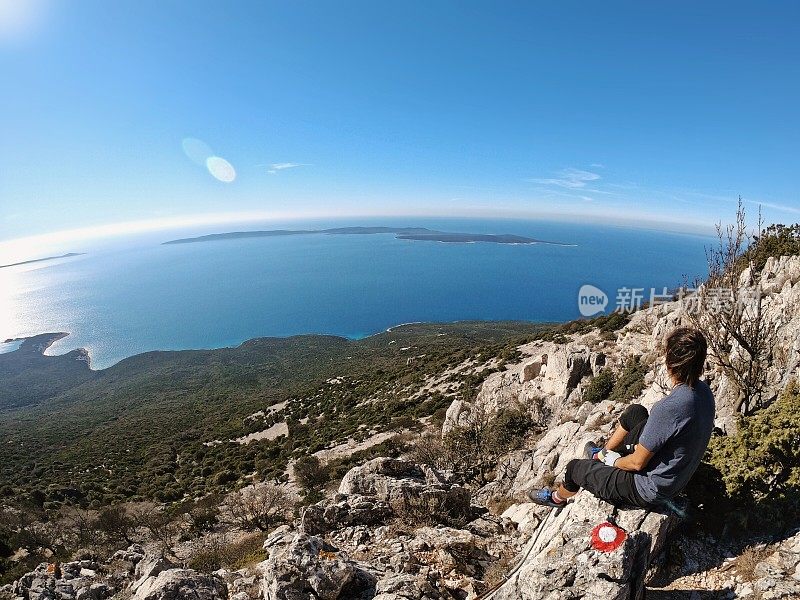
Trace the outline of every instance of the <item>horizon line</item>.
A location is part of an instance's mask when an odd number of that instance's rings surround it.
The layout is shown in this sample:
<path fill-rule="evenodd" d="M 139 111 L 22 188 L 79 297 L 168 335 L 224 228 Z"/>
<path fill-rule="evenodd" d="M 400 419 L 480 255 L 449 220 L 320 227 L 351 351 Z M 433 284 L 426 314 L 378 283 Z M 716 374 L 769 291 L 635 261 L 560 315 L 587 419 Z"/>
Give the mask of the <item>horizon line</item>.
<path fill-rule="evenodd" d="M 311 219 L 382 218 L 446 218 L 541 221 L 570 223 L 589 216 L 597 223 L 618 227 L 655 230 L 676 233 L 702 235 L 714 233 L 714 225 L 698 225 L 696 221 L 690 222 L 664 219 L 654 215 L 637 218 L 613 215 L 551 213 L 540 211 L 504 211 L 500 214 L 489 209 L 478 209 L 457 214 L 437 212 L 371 212 L 333 213 L 324 211 L 288 212 L 264 211 L 243 211 L 216 213 L 205 213 L 113 222 L 35 234 L 16 238 L 0 239 L 0 256 L 5 262 L 35 258 L 31 251 L 43 252 L 60 244 L 77 243 L 96 240 L 116 238 L 176 229 L 229 224 L 241 224 L 277 220 L 298 221 Z"/>

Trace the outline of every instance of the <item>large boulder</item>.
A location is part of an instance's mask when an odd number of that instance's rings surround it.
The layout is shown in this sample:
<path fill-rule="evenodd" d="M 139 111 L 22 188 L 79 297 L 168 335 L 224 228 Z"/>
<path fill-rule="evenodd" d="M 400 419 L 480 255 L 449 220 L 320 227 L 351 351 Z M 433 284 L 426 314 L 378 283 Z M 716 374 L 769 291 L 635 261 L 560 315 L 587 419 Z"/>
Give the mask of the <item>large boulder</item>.
<path fill-rule="evenodd" d="M 417 576 L 406 574 L 395 574 L 378 581 L 376 588 L 377 594 L 373 600 L 437 600 L 443 597 L 442 593 L 423 576 Z"/>
<path fill-rule="evenodd" d="M 131 596 L 131 600 L 182 600 L 186 598 L 191 598 L 195 600 L 220 600 L 228 598 L 227 587 L 223 581 L 213 575 L 205 575 L 189 569 L 173 569 L 161 570 L 156 577 L 149 576 L 137 587 L 135 593 Z"/>
<path fill-rule="evenodd" d="M 358 525 L 374 525 L 384 522 L 392 513 L 388 503 L 375 498 L 358 495 L 337 495 L 332 502 L 324 501 L 308 507 L 304 512 L 302 519 L 302 527 L 306 533 L 314 535 L 346 527 Z"/>
<path fill-rule="evenodd" d="M 351 600 L 369 599 L 374 598 L 377 578 L 363 567 L 324 542 L 321 538 L 300 533 L 288 546 L 271 554 L 268 560 L 260 566 L 263 574 L 261 592 L 264 600 Z"/>
<path fill-rule="evenodd" d="M 385 503 L 396 513 L 407 514 L 432 515 L 434 519 L 438 518 L 451 519 L 464 518 L 470 515 L 470 494 L 464 487 L 450 483 L 447 476 L 427 466 L 390 458 L 376 458 L 360 466 L 352 468 L 345 476 L 340 484 L 339 494 L 350 495 L 372 496 Z"/>
<path fill-rule="evenodd" d="M 646 573 L 652 559 L 663 549 L 666 538 L 677 519 L 669 515 L 641 510 L 620 510 L 584 492 L 562 510 L 548 514 L 521 555 L 518 567 L 511 577 L 490 597 L 494 600 L 559 600 L 567 598 L 582 598 L 586 600 L 628 600 L 642 598 Z M 594 549 L 591 543 L 591 532 L 594 527 L 608 520 L 613 520 L 627 532 L 624 543 L 616 550 L 604 552 Z"/>

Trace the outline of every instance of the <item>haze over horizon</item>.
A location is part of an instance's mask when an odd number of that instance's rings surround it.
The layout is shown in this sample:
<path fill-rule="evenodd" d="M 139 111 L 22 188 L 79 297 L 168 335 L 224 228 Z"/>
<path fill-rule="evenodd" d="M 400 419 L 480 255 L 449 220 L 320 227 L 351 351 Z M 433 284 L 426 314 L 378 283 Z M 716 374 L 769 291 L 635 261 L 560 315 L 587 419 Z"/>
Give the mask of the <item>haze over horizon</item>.
<path fill-rule="evenodd" d="M 0 250 L 16 258 L 54 243 L 166 229 L 274 220 L 323 217 L 440 216 L 585 220 L 699 232 L 732 214 L 740 194 L 752 216 L 761 205 L 766 222 L 797 222 L 800 209 L 795 182 L 800 163 L 795 145 L 800 133 L 800 42 L 794 32 L 800 9 L 795 3 L 674 3 L 658 6 L 629 2 L 610 5 L 509 3 L 499 7 L 476 3 L 404 4 L 372 3 L 238 3 L 229 7 L 209 2 L 67 3 L 45 0 L 0 0 L 0 64 L 8 84 L 0 102 L 3 133 L 0 143 Z"/>

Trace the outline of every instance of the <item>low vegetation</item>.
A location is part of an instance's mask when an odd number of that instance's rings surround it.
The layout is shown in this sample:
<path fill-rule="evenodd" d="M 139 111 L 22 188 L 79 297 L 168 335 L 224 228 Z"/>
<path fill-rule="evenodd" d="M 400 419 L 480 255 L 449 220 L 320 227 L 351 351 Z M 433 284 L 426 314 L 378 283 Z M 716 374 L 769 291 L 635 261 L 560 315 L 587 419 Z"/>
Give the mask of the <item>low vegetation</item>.
<path fill-rule="evenodd" d="M 613 372 L 610 368 L 604 368 L 599 374 L 591 379 L 587 385 L 583 393 L 583 400 L 593 403 L 597 403 L 608 398 L 611 394 L 616 382 L 616 378 Z"/>
<path fill-rule="evenodd" d="M 638 397 L 645 388 L 644 378 L 649 368 L 637 357 L 633 357 L 627 360 L 618 376 L 609 368 L 604 369 L 590 380 L 583 393 L 583 399 L 588 402 L 597 403 L 606 399 L 616 402 L 628 403 Z"/>
<path fill-rule="evenodd" d="M 256 480 L 283 481 L 289 462 L 349 440 L 362 441 L 374 432 L 413 427 L 422 418 L 441 412 L 455 398 L 474 394 L 483 378 L 454 370 L 458 365 L 487 363 L 508 348 L 538 333 L 543 327 L 527 323 L 464 323 L 449 325 L 410 325 L 357 341 L 329 336 L 253 340 L 235 348 L 206 351 L 151 353 L 131 357 L 50 399 L 0 412 L 0 499 L 29 502 L 40 509 L 55 510 L 67 504 L 94 508 L 131 501 L 184 502 L 213 493 L 226 492 Z M 242 444 L 233 440 L 285 421 L 289 435 Z M 411 398 L 423 385 L 427 374 L 432 375 L 452 371 L 445 390 Z M 62 357 L 43 357 L 48 365 Z M 27 377 L 36 378 L 36 369 L 25 372 Z M 269 409 L 285 402 L 283 410 Z"/>
<path fill-rule="evenodd" d="M 770 257 L 800 255 L 800 223 L 790 225 L 774 224 L 767 227 L 755 236 L 749 246 L 745 255 L 740 261 L 743 267 L 751 265 L 757 272 L 761 272 Z"/>
<path fill-rule="evenodd" d="M 721 474 L 727 496 L 743 507 L 756 502 L 764 505 L 790 509 L 796 515 L 800 509 L 800 425 L 800 388 L 793 382 L 772 405 L 749 417 L 740 417 L 735 435 L 715 437 L 711 442 L 709 461 Z"/>
<path fill-rule="evenodd" d="M 415 452 L 415 456 L 420 462 L 434 466 L 452 469 L 459 474 L 464 482 L 475 482 L 482 484 L 490 480 L 499 458 L 505 454 L 520 447 L 528 434 L 536 427 L 529 412 L 522 407 L 514 407 L 499 412 L 497 415 L 477 414 L 473 411 L 467 425 L 454 427 L 439 441 L 432 436 L 421 439 Z"/>
<path fill-rule="evenodd" d="M 212 573 L 220 569 L 225 569 L 233 571 L 253 565 L 266 559 L 269 554 L 262 548 L 266 536 L 262 534 L 253 534 L 230 542 L 225 535 L 215 535 L 207 537 L 200 546 L 191 556 L 188 561 L 188 567 L 204 573 Z"/>

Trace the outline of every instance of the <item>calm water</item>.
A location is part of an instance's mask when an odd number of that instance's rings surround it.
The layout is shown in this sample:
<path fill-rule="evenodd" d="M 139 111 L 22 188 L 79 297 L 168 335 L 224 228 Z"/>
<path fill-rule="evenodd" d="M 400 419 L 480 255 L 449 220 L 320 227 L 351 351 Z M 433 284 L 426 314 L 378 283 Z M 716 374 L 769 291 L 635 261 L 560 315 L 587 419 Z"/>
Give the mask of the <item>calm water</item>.
<path fill-rule="evenodd" d="M 354 337 L 366 336 L 401 322 L 514 319 L 557 322 L 578 317 L 577 289 L 588 282 L 608 292 L 612 309 L 618 287 L 672 287 L 705 272 L 704 246 L 712 240 L 699 236 L 610 227 L 526 221 L 391 219 L 371 221 L 275 223 L 164 233 L 91 250 L 85 256 L 0 270 L 0 339 L 51 331 L 71 332 L 48 351 L 57 354 L 80 346 L 89 349 L 94 368 L 103 368 L 127 356 L 149 350 L 223 347 L 259 336 L 283 336 L 302 333 L 326 333 Z M 162 246 L 160 241 L 215 231 L 339 226 L 346 225 L 424 226 L 449 231 L 517 234 L 574 244 L 578 246 L 466 244 L 395 240 L 393 235 L 305 236 L 248 239 Z"/>

